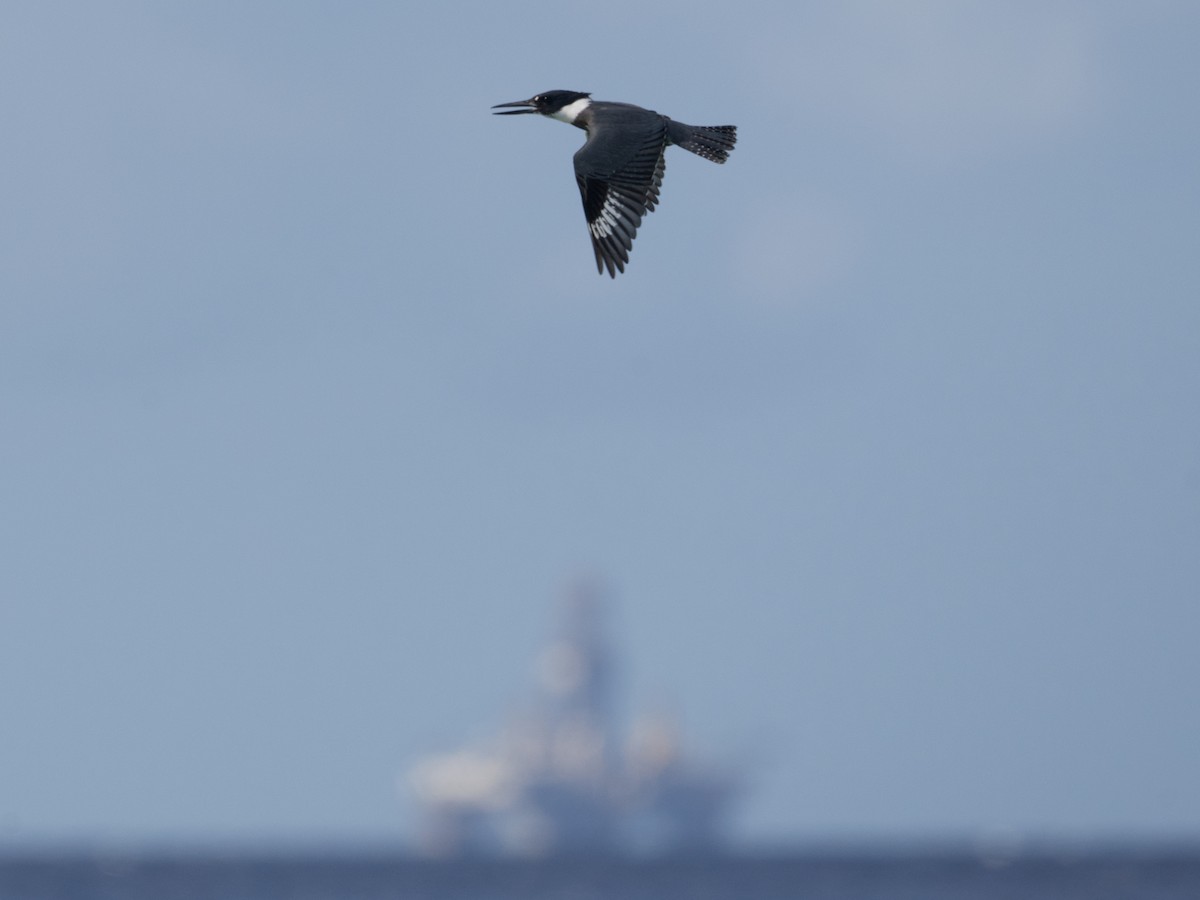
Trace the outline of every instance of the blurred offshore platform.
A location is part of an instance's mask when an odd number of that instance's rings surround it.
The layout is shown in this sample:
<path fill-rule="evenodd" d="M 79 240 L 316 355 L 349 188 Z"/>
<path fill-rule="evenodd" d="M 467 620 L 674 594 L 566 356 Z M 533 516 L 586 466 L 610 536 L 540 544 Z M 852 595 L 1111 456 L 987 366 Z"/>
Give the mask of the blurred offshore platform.
<path fill-rule="evenodd" d="M 604 626 L 604 604 L 594 584 L 580 583 L 568 590 L 556 636 L 538 657 L 536 697 L 530 713 L 510 721 L 495 738 L 483 745 L 431 756 L 415 763 L 407 778 L 421 810 L 420 851 L 430 856 L 550 856 L 554 855 L 688 853 L 721 848 L 732 804 L 740 793 L 741 781 L 729 768 L 701 764 L 684 756 L 677 728 L 668 717 L 639 716 L 622 746 L 612 701 L 613 659 Z"/>

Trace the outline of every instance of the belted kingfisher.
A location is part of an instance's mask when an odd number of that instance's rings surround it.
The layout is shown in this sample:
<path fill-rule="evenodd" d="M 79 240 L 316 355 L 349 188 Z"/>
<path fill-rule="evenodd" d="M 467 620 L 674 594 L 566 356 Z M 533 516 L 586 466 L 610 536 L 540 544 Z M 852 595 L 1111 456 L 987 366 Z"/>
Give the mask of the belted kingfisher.
<path fill-rule="evenodd" d="M 606 266 L 611 278 L 623 271 L 643 216 L 655 209 L 665 169 L 664 148 L 675 144 L 716 163 L 724 163 L 736 142 L 736 126 L 689 126 L 660 114 L 631 104 L 590 100 L 589 93 L 553 89 L 522 101 L 498 104 L 491 108 L 508 110 L 496 115 L 541 114 L 586 130 L 587 140 L 574 156 L 574 167 L 599 271 L 603 275 Z"/>

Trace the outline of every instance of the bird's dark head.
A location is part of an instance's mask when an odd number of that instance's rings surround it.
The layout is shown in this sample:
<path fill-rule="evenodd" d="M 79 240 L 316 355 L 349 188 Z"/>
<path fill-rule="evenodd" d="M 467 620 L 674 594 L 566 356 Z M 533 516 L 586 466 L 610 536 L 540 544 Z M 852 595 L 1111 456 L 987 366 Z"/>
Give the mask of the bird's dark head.
<path fill-rule="evenodd" d="M 508 115 L 537 113 L 571 122 L 589 102 L 590 93 L 562 90 L 550 90 L 537 95 L 527 100 L 498 104 L 492 109 L 504 109 L 496 115 Z"/>

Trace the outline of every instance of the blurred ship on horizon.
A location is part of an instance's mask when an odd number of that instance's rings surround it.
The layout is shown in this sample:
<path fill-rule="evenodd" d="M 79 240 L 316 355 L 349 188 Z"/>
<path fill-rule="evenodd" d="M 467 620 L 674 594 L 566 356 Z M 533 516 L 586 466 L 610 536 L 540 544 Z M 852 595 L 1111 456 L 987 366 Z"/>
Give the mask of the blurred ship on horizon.
<path fill-rule="evenodd" d="M 418 850 L 433 857 L 693 853 L 721 849 L 733 804 L 743 788 L 740 777 L 726 767 L 700 763 L 684 755 L 677 726 L 666 716 L 639 716 L 622 746 L 613 705 L 613 658 L 604 627 L 604 604 L 595 585 L 580 582 L 567 591 L 558 632 L 537 660 L 537 693 L 531 712 L 511 720 L 490 742 L 420 759 L 407 774 L 407 782 L 421 809 Z"/>

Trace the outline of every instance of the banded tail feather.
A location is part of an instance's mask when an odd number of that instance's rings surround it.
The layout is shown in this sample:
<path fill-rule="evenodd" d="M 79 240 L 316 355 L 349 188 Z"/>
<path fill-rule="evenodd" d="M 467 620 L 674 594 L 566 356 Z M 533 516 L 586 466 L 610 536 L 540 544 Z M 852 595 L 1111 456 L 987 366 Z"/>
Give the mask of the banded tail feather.
<path fill-rule="evenodd" d="M 724 163 L 735 146 L 737 138 L 736 126 L 683 126 L 686 130 L 686 134 L 681 134 L 678 140 L 672 134 L 672 141 L 680 147 L 716 163 Z"/>

